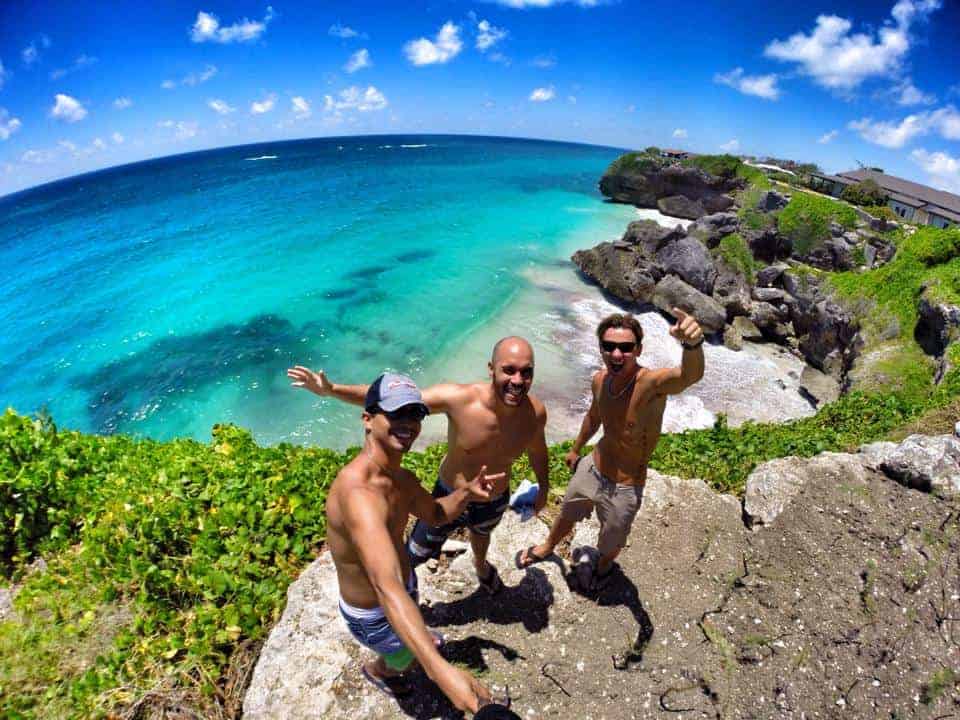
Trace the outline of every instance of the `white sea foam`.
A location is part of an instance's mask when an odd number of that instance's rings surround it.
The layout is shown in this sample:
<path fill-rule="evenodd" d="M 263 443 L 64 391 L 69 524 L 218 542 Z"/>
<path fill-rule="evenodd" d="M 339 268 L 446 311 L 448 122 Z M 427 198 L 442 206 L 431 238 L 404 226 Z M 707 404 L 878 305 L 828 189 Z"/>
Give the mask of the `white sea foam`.
<path fill-rule="evenodd" d="M 671 216 L 665 215 L 657 210 L 648 208 L 636 208 L 635 212 L 641 220 L 653 220 L 663 226 L 672 228 L 679 227 L 687 228 L 695 221 L 678 218 Z"/>
<path fill-rule="evenodd" d="M 428 144 L 401 144 L 400 147 L 403 148 L 421 148 L 428 147 Z"/>
<path fill-rule="evenodd" d="M 278 156 L 274 155 L 264 155 L 262 156 L 246 158 L 244 160 L 253 161 L 266 160 L 273 159 L 277 159 Z"/>

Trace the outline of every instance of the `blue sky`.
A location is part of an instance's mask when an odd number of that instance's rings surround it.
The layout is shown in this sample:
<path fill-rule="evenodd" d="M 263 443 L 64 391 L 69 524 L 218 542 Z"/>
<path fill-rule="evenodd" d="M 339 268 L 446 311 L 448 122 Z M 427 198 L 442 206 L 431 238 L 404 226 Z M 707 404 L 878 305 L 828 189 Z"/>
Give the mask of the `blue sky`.
<path fill-rule="evenodd" d="M 534 137 L 630 147 L 676 146 L 702 152 L 730 151 L 813 161 L 832 171 L 854 168 L 858 161 L 960 194 L 960 4 L 955 0 L 759 4 L 755 2 L 689 3 L 605 2 L 601 0 L 521 0 L 394 2 L 293 0 L 96 3 L 7 0 L 0 7 L 0 194 L 86 171 L 137 160 L 207 148 L 280 139 L 373 133 L 464 133 Z"/>

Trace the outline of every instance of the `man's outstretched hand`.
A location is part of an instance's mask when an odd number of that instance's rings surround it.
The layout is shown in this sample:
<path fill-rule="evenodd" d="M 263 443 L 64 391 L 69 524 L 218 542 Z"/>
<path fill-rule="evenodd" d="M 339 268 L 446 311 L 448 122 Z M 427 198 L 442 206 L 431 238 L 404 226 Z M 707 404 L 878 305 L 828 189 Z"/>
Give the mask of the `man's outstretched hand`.
<path fill-rule="evenodd" d="M 325 375 L 324 371 L 314 372 L 306 367 L 298 365 L 287 370 L 287 376 L 292 381 L 291 385 L 294 387 L 301 387 L 314 393 L 321 396 L 328 396 L 332 394 L 333 386 Z"/>
<path fill-rule="evenodd" d="M 669 333 L 680 342 L 685 345 L 697 345 L 703 337 L 703 332 L 698 322 L 690 315 L 684 311 L 678 308 L 673 308 L 672 313 L 678 322 L 670 328 Z"/>
<path fill-rule="evenodd" d="M 486 464 L 480 468 L 476 477 L 467 484 L 466 488 L 470 495 L 472 500 L 483 501 L 487 501 L 490 499 L 491 491 L 496 481 L 504 477 L 505 473 L 503 472 L 495 474 L 486 474 Z"/>

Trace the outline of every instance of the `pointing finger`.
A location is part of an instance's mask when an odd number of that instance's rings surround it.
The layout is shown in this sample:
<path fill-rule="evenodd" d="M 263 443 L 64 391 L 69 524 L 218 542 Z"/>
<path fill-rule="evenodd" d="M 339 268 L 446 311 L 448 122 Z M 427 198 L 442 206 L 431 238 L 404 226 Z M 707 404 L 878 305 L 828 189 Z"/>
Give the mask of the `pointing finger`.
<path fill-rule="evenodd" d="M 679 322 L 687 318 L 688 314 L 680 308 L 675 307 L 671 310 L 673 315 L 677 320 Z"/>

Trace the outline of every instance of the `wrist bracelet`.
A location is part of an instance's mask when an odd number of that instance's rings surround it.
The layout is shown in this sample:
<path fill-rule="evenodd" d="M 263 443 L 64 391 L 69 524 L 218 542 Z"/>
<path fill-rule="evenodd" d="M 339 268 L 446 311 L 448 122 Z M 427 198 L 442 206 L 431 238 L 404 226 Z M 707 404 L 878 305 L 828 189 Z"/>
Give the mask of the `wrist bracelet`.
<path fill-rule="evenodd" d="M 690 350 L 697 349 L 704 343 L 705 337 L 702 336 L 699 341 L 695 344 L 691 345 L 682 343 L 684 350 Z"/>

